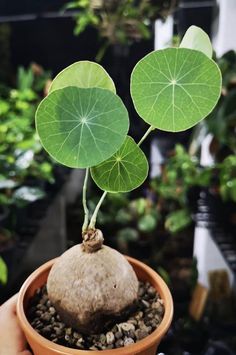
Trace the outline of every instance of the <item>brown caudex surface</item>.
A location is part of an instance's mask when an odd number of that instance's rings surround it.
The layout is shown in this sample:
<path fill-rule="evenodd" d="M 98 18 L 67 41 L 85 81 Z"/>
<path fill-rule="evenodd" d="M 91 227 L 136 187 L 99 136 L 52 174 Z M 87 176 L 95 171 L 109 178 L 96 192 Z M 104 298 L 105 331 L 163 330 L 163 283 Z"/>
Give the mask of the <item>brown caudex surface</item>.
<path fill-rule="evenodd" d="M 49 274 L 47 285 L 48 294 L 49 298 L 65 323 L 78 330 L 88 334 L 101 331 L 110 322 L 128 312 L 137 299 L 138 295 L 138 279 L 133 269 L 124 256 L 112 248 L 102 245 L 100 249 L 93 252 L 87 251 L 84 244 L 79 244 L 66 251 L 57 261 L 53 266 Z"/>

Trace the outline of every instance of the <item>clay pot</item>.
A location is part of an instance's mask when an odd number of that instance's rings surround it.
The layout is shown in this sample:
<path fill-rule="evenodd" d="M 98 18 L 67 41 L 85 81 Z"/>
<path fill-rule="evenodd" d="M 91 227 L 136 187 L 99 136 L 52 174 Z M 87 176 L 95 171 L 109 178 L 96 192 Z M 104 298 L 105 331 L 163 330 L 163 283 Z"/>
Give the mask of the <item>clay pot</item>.
<path fill-rule="evenodd" d="M 134 269 L 139 280 L 151 282 L 149 283 L 156 288 L 164 302 L 165 308 L 164 318 L 159 326 L 155 331 L 145 338 L 132 345 L 116 349 L 99 351 L 79 350 L 66 347 L 53 343 L 37 333 L 28 322 L 25 313 L 29 300 L 34 294 L 37 288 L 39 288 L 46 283 L 49 272 L 56 259 L 52 260 L 44 264 L 30 275 L 23 285 L 20 291 L 17 306 L 17 313 L 19 321 L 34 355 L 101 355 L 101 353 L 105 355 L 155 355 L 158 345 L 169 328 L 172 320 L 173 312 L 173 301 L 169 290 L 167 286 L 160 276 L 152 269 L 143 263 L 133 258 L 127 257 L 127 259 Z"/>

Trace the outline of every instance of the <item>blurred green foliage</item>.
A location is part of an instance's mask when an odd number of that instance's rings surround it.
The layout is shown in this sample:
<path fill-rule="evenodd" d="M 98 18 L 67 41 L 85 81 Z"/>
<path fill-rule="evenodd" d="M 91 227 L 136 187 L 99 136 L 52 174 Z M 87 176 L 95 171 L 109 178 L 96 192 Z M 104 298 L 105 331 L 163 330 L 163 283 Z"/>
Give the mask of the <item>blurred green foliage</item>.
<path fill-rule="evenodd" d="M 161 0 L 157 2 L 149 0 L 97 0 L 74 0 L 65 5 L 65 9 L 70 10 L 78 10 L 78 12 L 75 16 L 75 21 L 76 23 L 74 31 L 75 35 L 80 35 L 89 25 L 97 29 L 100 37 L 106 41 L 104 47 L 102 47 L 97 59 L 101 59 L 107 46 L 113 44 L 130 44 L 135 41 L 143 39 L 149 39 L 152 34 L 152 22 L 158 18 L 165 19 L 168 15 L 175 7 L 178 1 L 176 0 Z"/>
<path fill-rule="evenodd" d="M 0 284 L 5 285 L 7 282 L 8 275 L 6 263 L 4 261 L 1 257 L 0 255 Z"/>
<path fill-rule="evenodd" d="M 32 194 L 35 200 L 43 195 L 39 185 L 35 190 L 27 186 L 29 180 L 36 179 L 36 180 L 53 182 L 53 164 L 49 157 L 43 151 L 34 126 L 34 117 L 37 106 L 42 97 L 45 86 L 50 77 L 49 72 L 44 72 L 40 66 L 33 64 L 27 69 L 21 67 L 17 70 L 16 87 L 12 88 L 2 84 L 0 87 L 0 204 L 8 205 L 20 201 L 22 195 L 16 190 L 24 185 L 24 190 L 28 189 L 28 194 L 24 193 L 24 197 L 21 201 L 26 201 L 28 196 L 29 202 L 33 199 Z"/>

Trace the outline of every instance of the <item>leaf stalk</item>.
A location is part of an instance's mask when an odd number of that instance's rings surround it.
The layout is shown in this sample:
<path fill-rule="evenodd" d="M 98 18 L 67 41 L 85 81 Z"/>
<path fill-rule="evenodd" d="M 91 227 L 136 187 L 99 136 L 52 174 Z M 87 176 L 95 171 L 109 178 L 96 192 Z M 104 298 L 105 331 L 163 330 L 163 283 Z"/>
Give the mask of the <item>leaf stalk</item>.
<path fill-rule="evenodd" d="M 84 212 L 84 222 L 82 228 L 82 232 L 85 232 L 87 230 L 89 221 L 89 211 L 87 205 L 87 188 L 89 172 L 89 168 L 86 168 L 85 176 L 83 186 L 83 190 L 82 197 Z"/>
<path fill-rule="evenodd" d="M 104 191 L 103 194 L 100 199 L 94 211 L 90 221 L 89 228 L 90 229 L 94 229 L 95 227 L 97 216 L 100 208 L 107 194 L 107 191 Z"/>
<path fill-rule="evenodd" d="M 151 132 L 152 131 L 156 128 L 152 126 L 150 126 L 143 136 L 138 143 L 138 145 L 139 147 Z"/>

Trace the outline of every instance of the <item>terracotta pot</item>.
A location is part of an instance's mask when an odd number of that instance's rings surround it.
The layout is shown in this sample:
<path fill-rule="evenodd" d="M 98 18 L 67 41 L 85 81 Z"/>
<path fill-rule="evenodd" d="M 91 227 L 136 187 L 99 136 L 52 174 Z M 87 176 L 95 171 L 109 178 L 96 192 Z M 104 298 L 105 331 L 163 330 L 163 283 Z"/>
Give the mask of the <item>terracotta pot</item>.
<path fill-rule="evenodd" d="M 94 351 L 78 350 L 69 348 L 53 343 L 37 333 L 31 326 L 28 321 L 25 314 L 29 300 L 34 294 L 37 288 L 39 288 L 46 283 L 49 272 L 55 260 L 51 260 L 40 267 L 30 275 L 21 288 L 19 295 L 17 307 L 17 313 L 20 324 L 26 336 L 28 342 L 35 355 L 53 355 L 57 354 L 65 355 L 69 354 L 78 355 L 101 355 L 101 353 L 105 355 L 155 355 L 158 346 L 161 340 L 169 328 L 172 320 L 173 312 L 173 301 L 169 289 L 160 276 L 154 271 L 143 263 L 133 258 L 127 257 L 128 260 L 134 269 L 139 280 L 150 282 L 156 289 L 159 293 L 164 302 L 165 308 L 164 318 L 158 328 L 148 336 L 133 345 L 126 347 L 116 349 L 99 351 Z"/>

